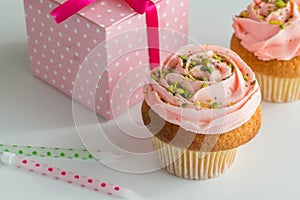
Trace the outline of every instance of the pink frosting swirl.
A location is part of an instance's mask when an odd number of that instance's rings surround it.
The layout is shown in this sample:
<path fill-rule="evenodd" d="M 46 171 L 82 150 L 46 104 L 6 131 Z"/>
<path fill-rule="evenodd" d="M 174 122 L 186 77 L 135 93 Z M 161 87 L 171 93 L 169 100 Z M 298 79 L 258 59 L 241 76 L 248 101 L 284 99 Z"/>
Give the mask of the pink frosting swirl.
<path fill-rule="evenodd" d="M 216 46 L 202 46 L 190 45 L 184 47 L 175 53 L 166 58 L 162 66 L 150 72 L 148 76 L 148 81 L 145 87 L 145 99 L 148 105 L 162 118 L 171 123 L 176 124 L 188 131 L 204 134 L 220 134 L 234 129 L 242 125 L 249 120 L 256 110 L 261 100 L 261 95 L 259 87 L 256 82 L 254 74 L 244 61 L 235 53 L 227 48 Z"/>
<path fill-rule="evenodd" d="M 236 36 L 241 40 L 241 44 L 249 51 L 254 53 L 258 58 L 265 61 L 274 59 L 281 60 L 289 60 L 297 56 L 300 56 L 300 17 L 298 4 L 300 1 L 282 0 L 271 0 L 267 1 L 255 0 L 252 4 L 248 6 L 247 10 L 242 12 L 241 15 L 233 18 L 233 26 Z"/>

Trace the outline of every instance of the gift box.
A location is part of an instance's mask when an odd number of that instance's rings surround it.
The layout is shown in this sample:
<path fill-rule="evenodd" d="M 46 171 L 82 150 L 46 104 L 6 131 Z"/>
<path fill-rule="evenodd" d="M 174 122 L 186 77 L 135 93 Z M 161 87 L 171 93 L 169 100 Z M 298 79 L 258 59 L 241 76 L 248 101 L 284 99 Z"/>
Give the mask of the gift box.
<path fill-rule="evenodd" d="M 145 14 L 140 14 L 130 8 L 124 0 L 97 0 L 84 8 L 60 24 L 57 24 L 49 13 L 56 7 L 64 2 L 63 0 L 24 0 L 28 38 L 28 42 L 31 70 L 34 75 L 106 118 L 111 119 L 138 102 L 143 98 L 142 89 L 149 66 L 148 41 Z M 177 0 L 175 4 L 169 0 L 158 0 L 154 2 L 157 8 L 159 23 L 159 44 L 161 58 L 187 43 L 189 4 L 189 0 Z"/>

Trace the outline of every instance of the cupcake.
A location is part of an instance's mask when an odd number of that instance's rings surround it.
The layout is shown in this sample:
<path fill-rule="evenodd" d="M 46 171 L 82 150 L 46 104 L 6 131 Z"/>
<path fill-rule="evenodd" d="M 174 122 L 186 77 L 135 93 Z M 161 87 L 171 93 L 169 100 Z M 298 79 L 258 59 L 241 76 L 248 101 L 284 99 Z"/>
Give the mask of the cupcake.
<path fill-rule="evenodd" d="M 202 46 L 190 45 L 184 47 L 166 58 L 161 66 L 151 71 L 147 77 L 147 82 L 144 88 L 145 98 L 141 110 L 144 124 L 153 135 L 153 147 L 158 151 L 160 164 L 170 173 L 183 178 L 202 180 L 215 177 L 225 172 L 232 164 L 235 158 L 238 147 L 248 142 L 256 136 L 261 126 L 261 93 L 254 74 L 244 61 L 235 53 L 229 49 L 217 46 Z"/>
<path fill-rule="evenodd" d="M 262 99 L 267 101 L 278 102 L 288 102 L 295 101 L 300 99 L 300 20 L 299 7 L 300 1 L 284 0 L 254 0 L 254 2 L 248 6 L 247 10 L 242 11 L 240 15 L 233 17 L 233 23 L 234 33 L 232 37 L 230 46 L 252 69 L 255 73 L 262 92 Z"/>

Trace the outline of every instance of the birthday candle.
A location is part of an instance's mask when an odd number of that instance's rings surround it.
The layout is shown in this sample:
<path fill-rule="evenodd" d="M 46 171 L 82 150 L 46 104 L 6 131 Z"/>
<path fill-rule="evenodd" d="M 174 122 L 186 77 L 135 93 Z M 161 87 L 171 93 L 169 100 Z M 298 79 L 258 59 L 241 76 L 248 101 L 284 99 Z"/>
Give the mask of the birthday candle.
<path fill-rule="evenodd" d="M 93 156 L 87 149 L 59 148 L 48 147 L 28 146 L 15 145 L 7 144 L 0 144 L 0 155 L 4 152 L 10 152 L 18 155 L 25 156 L 51 157 L 56 158 L 80 159 L 84 160 L 88 160 L 95 159 L 109 162 L 122 158 L 122 156 L 117 155 L 113 153 L 109 152 L 93 151 Z"/>
<path fill-rule="evenodd" d="M 59 158 L 80 159 L 86 160 L 89 159 L 93 159 L 93 155 L 89 153 L 86 149 L 76 149 L 68 148 L 70 149 L 62 148 L 41 147 L 33 146 L 26 146 L 16 145 L 0 144 L 0 154 L 4 152 L 9 152 L 14 153 L 20 155 L 30 156 L 49 157 Z M 100 151 L 96 152 L 100 154 Z"/>
<path fill-rule="evenodd" d="M 109 195 L 127 198 L 136 198 L 139 196 L 129 189 L 103 181 L 98 180 L 84 176 L 71 172 L 70 172 L 44 164 L 39 163 L 33 160 L 29 160 L 8 152 L 4 152 L 1 157 L 1 161 L 6 164 L 27 170 L 31 172 L 35 172 L 44 175 L 42 176 L 47 176 L 69 183 L 81 186 L 82 187 L 91 189 L 95 191 L 105 193 Z"/>

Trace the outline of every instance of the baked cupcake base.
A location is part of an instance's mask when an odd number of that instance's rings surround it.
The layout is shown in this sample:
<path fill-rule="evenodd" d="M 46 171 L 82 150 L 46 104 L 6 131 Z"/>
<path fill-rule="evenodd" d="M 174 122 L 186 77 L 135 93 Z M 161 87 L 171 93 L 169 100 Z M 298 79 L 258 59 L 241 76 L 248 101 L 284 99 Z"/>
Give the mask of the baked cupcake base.
<path fill-rule="evenodd" d="M 143 121 L 147 127 L 154 135 L 152 141 L 153 141 L 154 149 L 158 151 L 160 165 L 166 169 L 170 173 L 179 177 L 188 179 L 203 180 L 216 177 L 222 174 L 228 170 L 234 161 L 238 147 L 248 142 L 256 136 L 260 129 L 262 120 L 262 113 L 260 105 L 251 118 L 243 125 L 231 131 L 221 134 L 215 134 L 211 135 L 199 134 L 187 131 L 176 125 L 164 120 L 150 108 L 148 104 L 144 101 L 141 108 Z"/>
<path fill-rule="evenodd" d="M 155 150 L 158 150 L 159 156 L 159 161 L 162 166 L 170 173 L 174 175 L 182 178 L 200 180 L 204 180 L 216 177 L 222 174 L 228 170 L 231 166 L 236 156 L 237 148 L 229 150 L 213 152 L 206 152 L 187 150 L 165 143 L 159 139 L 153 136 L 153 143 Z"/>
<path fill-rule="evenodd" d="M 265 101 L 278 102 L 278 103 L 295 101 L 300 99 L 300 78 L 279 78 L 266 75 L 259 73 L 255 73 L 259 84 L 261 88 L 262 95 L 262 99 Z"/>

